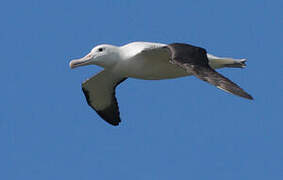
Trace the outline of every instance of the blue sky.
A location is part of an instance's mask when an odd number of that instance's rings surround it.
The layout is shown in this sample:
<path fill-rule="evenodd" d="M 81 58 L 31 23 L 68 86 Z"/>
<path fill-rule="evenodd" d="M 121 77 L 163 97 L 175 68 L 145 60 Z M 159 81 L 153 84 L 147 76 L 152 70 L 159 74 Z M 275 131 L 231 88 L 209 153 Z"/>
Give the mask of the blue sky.
<path fill-rule="evenodd" d="M 181 179 L 248 179 L 269 179 L 278 180 L 283 178 L 283 120 L 282 116 L 283 96 L 283 16 L 282 12 L 283 1 L 247 1 L 243 0 L 233 1 L 217 0 L 213 1 L 195 0 L 184 1 L 67 1 L 5 1 L 1 3 L 0 11 L 1 85 L 0 120 L 0 179 L 14 180 L 23 179 L 35 180 L 118 179 L 132 180 Z M 255 100 L 250 101 L 230 95 L 193 77 L 159 81 L 148 81 L 129 79 L 119 86 L 116 92 L 120 107 L 122 123 L 119 127 L 113 127 L 107 124 L 87 105 L 81 89 L 81 82 L 102 69 L 94 66 L 70 70 L 68 64 L 71 59 L 83 56 L 95 45 L 103 43 L 121 45 L 134 41 L 148 41 L 168 43 L 177 42 L 189 43 L 206 48 L 208 52 L 216 55 L 248 59 L 247 69 L 224 69 L 219 71 L 237 83 L 254 96 Z"/>

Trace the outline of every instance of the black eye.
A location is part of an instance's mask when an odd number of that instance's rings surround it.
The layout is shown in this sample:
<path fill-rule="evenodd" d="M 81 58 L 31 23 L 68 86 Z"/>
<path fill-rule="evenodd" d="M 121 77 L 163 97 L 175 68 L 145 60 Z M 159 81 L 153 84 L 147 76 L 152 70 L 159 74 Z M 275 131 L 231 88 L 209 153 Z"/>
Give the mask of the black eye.
<path fill-rule="evenodd" d="M 103 51 L 103 48 L 99 48 L 98 51 L 101 52 Z"/>

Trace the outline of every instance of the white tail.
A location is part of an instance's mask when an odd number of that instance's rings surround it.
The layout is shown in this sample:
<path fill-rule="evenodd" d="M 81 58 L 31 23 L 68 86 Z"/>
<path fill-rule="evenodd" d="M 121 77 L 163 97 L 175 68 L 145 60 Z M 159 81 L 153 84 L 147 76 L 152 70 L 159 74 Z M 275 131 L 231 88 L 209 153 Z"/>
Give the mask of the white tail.
<path fill-rule="evenodd" d="M 217 68 L 229 67 L 234 68 L 242 68 L 246 67 L 246 59 L 239 59 L 227 58 L 217 57 L 210 54 L 207 54 L 207 56 L 209 60 L 209 64 L 212 68 L 216 69 Z"/>

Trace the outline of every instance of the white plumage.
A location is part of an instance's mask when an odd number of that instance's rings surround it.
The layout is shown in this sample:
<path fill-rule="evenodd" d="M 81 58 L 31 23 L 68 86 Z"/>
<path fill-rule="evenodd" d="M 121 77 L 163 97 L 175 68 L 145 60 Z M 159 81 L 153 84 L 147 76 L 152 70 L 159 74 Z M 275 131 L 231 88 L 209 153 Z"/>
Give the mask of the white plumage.
<path fill-rule="evenodd" d="M 228 79 L 213 70 L 213 69 L 227 67 L 245 67 L 245 59 L 220 58 L 210 54 L 207 54 L 204 49 L 186 44 L 182 44 L 178 43 L 169 45 L 160 43 L 142 42 L 133 42 L 120 47 L 106 44 L 95 46 L 89 54 L 82 58 L 70 61 L 70 67 L 73 68 L 81 66 L 94 64 L 103 67 L 104 70 L 83 83 L 82 87 L 88 103 L 103 119 L 113 125 L 118 125 L 120 121 L 118 105 L 115 96 L 115 88 L 119 83 L 127 78 L 133 78 L 151 80 L 167 79 L 193 75 L 216 86 L 221 89 L 234 94 L 241 96 L 245 98 L 252 99 L 253 98 Z"/>

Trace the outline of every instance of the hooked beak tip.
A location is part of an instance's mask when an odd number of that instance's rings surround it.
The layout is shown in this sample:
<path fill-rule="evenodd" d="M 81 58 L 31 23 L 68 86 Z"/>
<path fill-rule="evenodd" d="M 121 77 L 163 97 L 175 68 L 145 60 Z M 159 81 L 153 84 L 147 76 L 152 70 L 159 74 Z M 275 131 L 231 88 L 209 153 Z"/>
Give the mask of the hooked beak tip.
<path fill-rule="evenodd" d="M 70 69 L 74 69 L 76 67 L 74 61 L 75 60 L 71 60 L 69 64 Z"/>
<path fill-rule="evenodd" d="M 90 54 L 86 55 L 85 57 L 78 59 L 71 60 L 69 64 L 69 67 L 72 69 L 77 68 L 75 67 L 83 66 L 91 64 L 91 60 L 93 56 Z"/>

